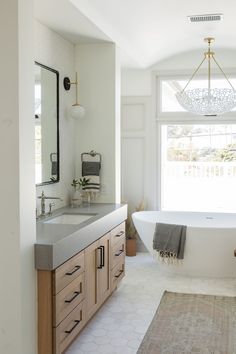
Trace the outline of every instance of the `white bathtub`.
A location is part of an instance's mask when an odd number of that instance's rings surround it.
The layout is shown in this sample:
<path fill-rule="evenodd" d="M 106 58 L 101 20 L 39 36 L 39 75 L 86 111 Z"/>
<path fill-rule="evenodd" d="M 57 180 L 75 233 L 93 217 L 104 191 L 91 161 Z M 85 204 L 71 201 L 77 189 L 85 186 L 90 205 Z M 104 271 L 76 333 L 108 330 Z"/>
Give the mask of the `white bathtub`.
<path fill-rule="evenodd" d="M 217 277 L 236 277 L 236 259 L 234 256 L 234 249 L 236 249 L 236 214 L 197 212 L 145 211 L 137 212 L 132 215 L 133 221 L 139 235 L 149 252 L 155 256 L 156 254 L 152 247 L 153 237 L 156 222 L 173 224 L 186 225 L 187 229 L 184 259 L 182 265 L 168 265 L 161 262 L 155 257 L 161 269 L 170 272 L 190 276 Z"/>

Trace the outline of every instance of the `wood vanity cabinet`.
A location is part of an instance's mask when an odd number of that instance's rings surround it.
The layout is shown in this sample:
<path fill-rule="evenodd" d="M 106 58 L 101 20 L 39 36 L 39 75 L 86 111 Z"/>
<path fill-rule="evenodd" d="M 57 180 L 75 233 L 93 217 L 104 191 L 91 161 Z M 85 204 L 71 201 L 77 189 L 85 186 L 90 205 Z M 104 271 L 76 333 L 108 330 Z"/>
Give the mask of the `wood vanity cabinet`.
<path fill-rule="evenodd" d="M 60 266 L 53 271 L 38 270 L 38 354 L 59 354 L 63 353 L 85 325 L 108 297 L 116 288 L 119 282 L 123 278 L 125 271 L 125 223 L 122 223 Z"/>
<path fill-rule="evenodd" d="M 125 223 L 122 223 L 110 232 L 111 236 L 110 259 L 110 280 L 111 292 L 113 292 L 116 288 L 118 284 L 124 276 L 125 274 L 125 253 L 126 255 L 125 248 L 126 243 L 125 236 Z"/>
<path fill-rule="evenodd" d="M 98 309 L 110 294 L 110 233 L 108 233 L 99 240 L 87 248 L 85 250 L 85 270 L 86 296 L 86 320 L 88 321 L 92 316 Z"/>
<path fill-rule="evenodd" d="M 84 250 L 57 268 L 53 271 L 38 271 L 38 354 L 59 354 L 63 352 L 83 327 L 85 323 L 85 316 L 84 295 L 85 291 L 84 280 Z"/>

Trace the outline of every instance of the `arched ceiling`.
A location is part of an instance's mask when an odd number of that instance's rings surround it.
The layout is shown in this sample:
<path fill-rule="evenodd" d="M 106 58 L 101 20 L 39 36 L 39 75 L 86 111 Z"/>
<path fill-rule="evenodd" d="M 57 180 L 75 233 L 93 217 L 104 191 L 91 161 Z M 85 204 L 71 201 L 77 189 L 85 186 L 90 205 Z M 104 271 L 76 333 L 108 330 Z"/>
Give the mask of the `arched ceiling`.
<path fill-rule="evenodd" d="M 226 48 L 231 49 L 236 48 L 236 26 L 235 22 L 236 0 L 200 0 L 196 1 L 184 0 L 102 0 L 35 0 L 35 16 L 41 21 L 75 43 L 99 41 L 113 41 L 121 48 L 124 66 L 147 68 L 160 61 L 181 52 L 198 49 L 204 50 L 205 45 L 202 41 L 204 37 L 211 36 L 217 38 L 213 48 Z M 207 14 L 211 13 L 223 13 L 223 21 L 219 22 L 190 23 L 187 18 L 188 15 Z"/>

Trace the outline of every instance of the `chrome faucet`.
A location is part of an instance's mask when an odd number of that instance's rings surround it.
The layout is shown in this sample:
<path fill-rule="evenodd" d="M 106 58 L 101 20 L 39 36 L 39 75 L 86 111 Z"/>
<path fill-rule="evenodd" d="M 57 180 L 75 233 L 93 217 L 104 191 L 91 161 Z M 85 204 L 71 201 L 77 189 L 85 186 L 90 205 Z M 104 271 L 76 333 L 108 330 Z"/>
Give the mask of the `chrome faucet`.
<path fill-rule="evenodd" d="M 46 215 L 45 208 L 45 200 L 48 199 L 54 200 L 56 199 L 62 201 L 62 199 L 58 197 L 49 197 L 45 196 L 44 191 L 42 191 L 41 196 L 38 196 L 39 199 L 41 199 L 41 214 L 40 216 L 42 217 Z M 50 208 L 50 214 L 51 212 L 51 206 Z"/>

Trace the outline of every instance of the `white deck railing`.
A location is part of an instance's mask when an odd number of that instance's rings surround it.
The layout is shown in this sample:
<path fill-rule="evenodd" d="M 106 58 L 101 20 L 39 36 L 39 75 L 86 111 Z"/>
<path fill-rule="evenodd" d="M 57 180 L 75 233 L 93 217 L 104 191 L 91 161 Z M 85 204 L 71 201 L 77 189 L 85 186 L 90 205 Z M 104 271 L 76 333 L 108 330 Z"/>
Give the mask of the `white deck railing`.
<path fill-rule="evenodd" d="M 236 177 L 236 161 L 232 162 L 174 162 L 167 162 L 163 166 L 166 172 L 165 175 L 168 177 L 181 178 L 185 177 L 194 178 L 222 178 L 226 177 L 228 178 L 232 177 Z"/>

